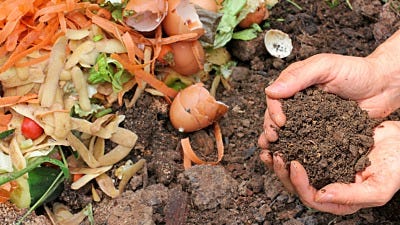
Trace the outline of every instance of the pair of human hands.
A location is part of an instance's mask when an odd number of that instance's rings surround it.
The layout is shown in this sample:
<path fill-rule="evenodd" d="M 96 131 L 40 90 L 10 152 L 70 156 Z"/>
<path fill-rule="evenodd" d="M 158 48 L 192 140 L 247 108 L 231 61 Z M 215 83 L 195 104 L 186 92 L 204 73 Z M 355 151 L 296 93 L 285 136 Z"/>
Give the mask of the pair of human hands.
<path fill-rule="evenodd" d="M 291 65 L 280 74 L 276 81 L 266 88 L 267 109 L 265 113 L 264 130 L 258 141 L 261 148 L 260 158 L 269 168 L 273 169 L 285 187 L 291 192 L 297 194 L 304 204 L 317 210 L 340 215 L 351 214 L 362 208 L 381 206 L 388 202 L 400 188 L 400 122 L 394 121 L 386 121 L 375 128 L 374 137 L 374 145 L 368 156 L 371 163 L 365 170 L 358 172 L 355 176 L 355 182 L 350 184 L 334 183 L 317 190 L 309 184 L 308 176 L 303 166 L 298 161 L 292 161 L 288 170 L 284 161 L 277 154 L 271 155 L 268 149 L 268 143 L 276 141 L 278 137 L 276 130 L 285 124 L 286 120 L 279 99 L 291 97 L 296 93 L 310 86 L 315 85 L 328 92 L 336 94 L 343 98 L 357 101 L 360 107 L 368 112 L 370 117 L 374 118 L 385 117 L 400 106 L 400 65 L 396 66 L 399 55 L 387 49 L 397 41 L 392 38 L 367 57 L 355 57 L 330 54 L 319 54 Z M 396 36 L 400 36 L 399 31 Z M 400 47 L 400 42 L 396 46 Z"/>

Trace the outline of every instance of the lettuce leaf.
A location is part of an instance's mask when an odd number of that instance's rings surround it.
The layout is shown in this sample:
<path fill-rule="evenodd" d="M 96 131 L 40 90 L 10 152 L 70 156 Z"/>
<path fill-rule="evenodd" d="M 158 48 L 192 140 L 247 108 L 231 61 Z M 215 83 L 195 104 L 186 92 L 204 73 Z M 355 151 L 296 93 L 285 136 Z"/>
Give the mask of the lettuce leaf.
<path fill-rule="evenodd" d="M 93 84 L 104 83 L 102 82 L 107 82 L 111 83 L 113 88 L 114 92 L 118 92 L 122 90 L 122 85 L 130 79 L 130 75 L 126 72 L 121 64 L 117 61 L 113 59 L 108 57 L 103 53 L 98 56 L 96 60 L 96 64 L 90 70 L 90 74 L 88 78 L 88 81 Z"/>
<path fill-rule="evenodd" d="M 255 12 L 261 3 L 265 2 L 262 0 L 225 0 L 223 3 L 223 7 L 221 11 L 220 11 L 223 15 L 219 24 L 217 28 L 214 43 L 214 48 L 218 48 L 223 47 L 232 39 L 235 27 L 250 13 Z"/>

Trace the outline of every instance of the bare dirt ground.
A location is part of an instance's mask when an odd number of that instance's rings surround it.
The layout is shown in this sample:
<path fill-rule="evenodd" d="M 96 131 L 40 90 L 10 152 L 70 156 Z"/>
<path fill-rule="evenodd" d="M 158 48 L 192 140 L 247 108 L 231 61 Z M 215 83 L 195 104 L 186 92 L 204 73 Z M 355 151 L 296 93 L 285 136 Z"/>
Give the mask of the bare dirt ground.
<path fill-rule="evenodd" d="M 305 224 L 400 224 L 399 209 L 400 196 L 395 196 L 392 202 L 383 207 L 362 210 L 352 215 L 340 216 L 315 211 L 304 206 L 297 197 L 286 192 L 273 173 L 267 170 L 258 157 L 259 149 L 257 145 L 258 136 L 262 129 L 265 106 L 264 88 L 290 63 L 301 60 L 318 53 L 327 52 L 357 56 L 366 56 L 400 27 L 398 11 L 383 1 L 373 0 L 351 0 L 353 11 L 343 1 L 336 7 L 330 8 L 325 1 L 295 0 L 302 10 L 284 0 L 271 10 L 270 27 L 288 33 L 292 39 L 294 47 L 292 54 L 284 59 L 277 59 L 270 56 L 263 47 L 262 36 L 250 42 L 233 41 L 228 45 L 228 49 L 239 63 L 232 76 L 232 89 L 228 91 L 221 86 L 217 93 L 217 99 L 228 105 L 230 110 L 220 121 L 224 139 L 225 155 L 221 163 L 216 166 L 196 166 L 184 171 L 179 139 L 189 136 L 198 155 L 208 160 L 216 160 L 216 155 L 212 127 L 188 134 L 179 133 L 170 124 L 168 116 L 168 105 L 164 99 L 145 94 L 133 109 L 118 109 L 127 116 L 123 126 L 137 133 L 140 139 L 130 157 L 134 162 L 143 157 L 147 161 L 146 170 L 132 179 L 123 195 L 115 199 L 110 199 L 103 195 L 101 203 L 93 203 L 95 224 L 119 225 L 154 224 L 181 225 L 228 224 L 298 225 Z M 84 188 L 77 192 L 65 191 L 58 201 L 62 201 L 76 210 L 85 206 L 92 201 L 88 194 L 89 188 Z M 391 118 L 398 120 L 396 115 Z"/>

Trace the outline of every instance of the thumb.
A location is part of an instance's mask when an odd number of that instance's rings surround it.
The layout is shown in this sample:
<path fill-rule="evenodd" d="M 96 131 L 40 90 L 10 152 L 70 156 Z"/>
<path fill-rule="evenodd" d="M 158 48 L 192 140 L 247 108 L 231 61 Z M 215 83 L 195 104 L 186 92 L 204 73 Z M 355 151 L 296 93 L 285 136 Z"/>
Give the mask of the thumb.
<path fill-rule="evenodd" d="M 309 58 L 305 60 L 294 63 L 281 72 L 278 78 L 269 86 L 265 89 L 265 93 L 271 98 L 279 99 L 282 98 L 287 98 L 292 96 L 298 92 L 306 88 L 315 84 L 322 84 L 328 82 L 330 76 L 330 72 L 334 66 L 335 62 L 340 59 L 340 55 L 330 54 L 319 54 Z"/>
<path fill-rule="evenodd" d="M 373 184 L 368 180 L 361 183 L 349 183 L 351 184 L 337 183 L 329 184 L 317 192 L 315 196 L 315 201 L 319 203 L 332 203 L 350 205 L 361 205 L 364 207 L 371 207 L 380 206 L 385 204 L 389 201 L 393 194 L 386 192 L 382 186 L 380 188 Z"/>

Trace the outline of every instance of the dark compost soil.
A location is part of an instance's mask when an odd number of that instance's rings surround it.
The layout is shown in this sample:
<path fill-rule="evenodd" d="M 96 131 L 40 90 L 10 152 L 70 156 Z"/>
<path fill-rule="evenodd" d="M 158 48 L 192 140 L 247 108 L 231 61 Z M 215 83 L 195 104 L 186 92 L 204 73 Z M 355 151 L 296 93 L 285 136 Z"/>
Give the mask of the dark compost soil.
<path fill-rule="evenodd" d="M 195 166 L 185 171 L 182 164 L 182 156 L 179 142 L 181 138 L 189 136 L 197 155 L 208 160 L 216 160 L 216 153 L 212 128 L 188 134 L 179 133 L 170 124 L 168 116 L 168 104 L 164 99 L 145 94 L 132 109 L 117 109 L 126 116 L 123 126 L 137 133 L 139 137 L 138 142 L 128 159 L 135 161 L 143 157 L 147 161 L 145 169 L 131 180 L 125 192 L 119 197 L 113 200 L 103 195 L 100 203 L 93 203 L 90 197 L 90 187 L 71 192 L 67 189 L 58 200 L 76 210 L 82 208 L 92 202 L 95 220 L 96 224 L 120 225 L 153 224 L 182 225 L 213 224 L 261 224 L 265 225 L 338 224 L 400 224 L 400 196 L 396 195 L 386 206 L 361 210 L 353 215 L 339 216 L 315 211 L 304 206 L 298 198 L 286 192 L 274 174 L 265 167 L 258 157 L 257 139 L 262 130 L 263 119 L 266 106 L 265 101 L 264 88 L 278 76 L 280 71 L 292 63 L 306 58 L 318 53 L 327 52 L 357 56 L 366 56 L 400 27 L 399 14 L 391 5 L 398 1 L 360 0 L 351 0 L 352 10 L 342 0 L 337 7 L 330 8 L 325 1 L 298 0 L 294 1 L 303 9 L 298 9 L 288 1 L 282 0 L 271 11 L 271 15 L 268 21 L 271 28 L 279 29 L 289 34 L 292 39 L 294 47 L 292 54 L 284 59 L 277 59 L 270 56 L 263 47 L 262 34 L 256 39 L 248 42 L 240 41 L 233 41 L 228 45 L 228 49 L 239 63 L 232 76 L 232 90 L 226 90 L 221 86 L 217 92 L 217 99 L 231 107 L 228 112 L 220 121 L 224 139 L 225 154 L 221 163 L 216 166 Z M 362 136 L 360 141 L 349 139 L 349 143 L 356 143 L 357 148 L 370 145 L 370 129 L 365 117 L 355 117 L 353 112 L 358 112 L 353 105 L 350 115 L 357 125 L 364 127 L 359 130 L 345 129 L 342 123 L 332 129 L 337 130 L 343 128 L 336 138 L 343 138 L 350 132 Z M 338 177 L 325 178 L 327 172 L 342 170 L 342 163 L 335 167 L 319 168 L 324 174 L 317 174 L 310 168 L 309 173 L 314 174 L 316 181 L 331 182 Z M 327 118 L 335 114 L 338 107 L 327 106 L 326 110 L 320 112 L 320 118 Z M 356 151 L 346 155 L 354 164 L 363 153 Z M 400 114 L 395 114 L 390 119 L 399 120 Z M 351 181 L 352 171 L 346 171 L 349 177 L 347 181 Z M 326 132 L 326 127 L 312 132 Z M 321 134 L 321 137 L 330 138 L 336 136 Z M 306 141 L 303 136 L 296 136 L 299 140 Z M 327 164 L 331 160 L 330 156 L 326 156 Z M 317 162 L 320 167 L 325 164 Z M 307 116 L 301 114 L 300 118 Z"/>
<path fill-rule="evenodd" d="M 367 155 L 374 142 L 373 139 L 373 128 L 378 125 L 378 121 L 370 120 L 367 112 L 358 107 L 356 102 L 342 99 L 336 95 L 327 93 L 315 88 L 310 88 L 298 93 L 293 97 L 282 101 L 283 109 L 287 118 L 286 124 L 278 130 L 279 138 L 276 142 L 271 143 L 269 149 L 273 152 L 277 151 L 282 154 L 284 161 L 288 163 L 293 160 L 297 160 L 305 167 L 311 183 L 315 188 L 319 189 L 328 184 L 336 182 L 340 182 L 347 183 L 354 182 L 354 174 L 369 165 L 369 161 Z"/>

